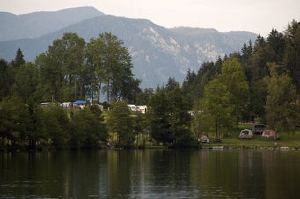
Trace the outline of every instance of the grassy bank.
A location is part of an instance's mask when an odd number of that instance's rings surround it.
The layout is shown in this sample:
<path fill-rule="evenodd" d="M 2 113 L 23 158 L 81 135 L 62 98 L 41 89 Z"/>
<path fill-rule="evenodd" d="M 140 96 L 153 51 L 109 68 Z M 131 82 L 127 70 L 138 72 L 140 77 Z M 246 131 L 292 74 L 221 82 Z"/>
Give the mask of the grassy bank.
<path fill-rule="evenodd" d="M 254 135 L 252 139 L 238 139 L 239 133 L 238 131 L 234 133 L 233 133 L 231 137 L 225 137 L 221 139 L 221 142 L 213 142 L 202 144 L 204 146 L 218 146 L 239 147 L 244 147 L 248 148 L 259 147 L 276 147 L 274 146 L 281 147 L 289 147 L 297 149 L 299 148 L 300 150 L 300 130 L 299 130 L 295 132 L 297 133 L 292 134 L 288 134 L 284 133 L 279 134 L 280 138 L 279 140 L 269 139 L 265 139 L 260 136 L 262 135 Z M 246 128 L 251 129 L 251 126 L 244 125 L 240 127 L 242 129 Z"/>

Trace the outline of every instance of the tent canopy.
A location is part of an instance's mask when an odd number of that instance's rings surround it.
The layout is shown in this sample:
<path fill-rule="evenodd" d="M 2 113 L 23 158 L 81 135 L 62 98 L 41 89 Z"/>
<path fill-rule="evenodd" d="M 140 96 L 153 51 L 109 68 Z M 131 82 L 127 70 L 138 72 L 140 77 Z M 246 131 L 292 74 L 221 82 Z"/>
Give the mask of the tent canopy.
<path fill-rule="evenodd" d="M 72 103 L 74 104 L 81 105 L 85 105 L 87 103 L 83 100 L 78 100 Z"/>

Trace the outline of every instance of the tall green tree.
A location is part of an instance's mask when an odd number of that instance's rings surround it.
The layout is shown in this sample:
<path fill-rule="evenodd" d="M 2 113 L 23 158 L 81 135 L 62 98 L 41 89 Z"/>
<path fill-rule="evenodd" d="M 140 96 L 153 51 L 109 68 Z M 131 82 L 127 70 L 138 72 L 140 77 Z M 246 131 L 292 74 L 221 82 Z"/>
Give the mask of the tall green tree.
<path fill-rule="evenodd" d="M 170 125 L 171 134 L 173 134 L 175 139 L 174 138 L 173 144 L 176 146 L 187 146 L 191 144 L 192 137 L 190 129 L 191 115 L 187 112 L 190 110 L 186 99 L 182 90 L 179 86 L 179 85 L 169 92 L 167 92 L 169 105 L 168 107 L 169 109 L 170 122 L 171 126 Z"/>
<path fill-rule="evenodd" d="M 89 96 L 93 101 L 96 97 L 96 101 L 100 101 L 100 98 L 102 90 L 103 85 L 105 81 L 105 72 L 104 74 L 105 69 L 104 65 L 105 45 L 103 40 L 99 38 L 97 39 L 93 38 L 87 43 L 86 54 L 87 62 L 87 66 L 90 76 L 90 89 Z"/>
<path fill-rule="evenodd" d="M 116 145 L 119 147 L 124 147 L 132 146 L 134 142 L 135 138 L 135 135 L 133 125 L 133 118 L 131 117 L 131 113 L 126 102 L 124 101 L 118 101 L 120 102 L 113 103 L 109 112 L 109 113 L 108 117 L 106 121 L 109 129 L 111 133 L 115 133 L 117 136 L 117 141 Z"/>
<path fill-rule="evenodd" d="M 190 110 L 192 108 L 195 97 L 196 97 L 194 92 L 195 88 L 196 73 L 193 71 L 190 70 L 190 68 L 187 72 L 186 78 L 185 79 L 182 85 L 183 92 L 184 92 L 187 97 L 188 101 L 188 106 L 189 104 Z"/>
<path fill-rule="evenodd" d="M 12 67 L 17 68 L 18 68 L 27 62 L 24 60 L 24 56 L 23 53 L 20 48 L 18 48 L 16 54 L 15 58 L 16 59 L 12 60 Z"/>
<path fill-rule="evenodd" d="M 246 65 L 244 65 L 245 71 L 246 76 L 249 83 L 249 91 L 250 101 L 249 105 L 250 119 L 254 121 L 255 118 L 259 118 L 260 122 L 264 122 L 265 118 L 265 108 L 264 108 L 266 100 L 266 88 L 264 80 L 263 82 L 264 77 L 269 75 L 269 70 L 266 64 L 270 60 L 269 58 L 271 53 L 267 47 L 267 43 L 265 39 L 259 35 L 256 40 L 253 49 L 253 54 L 249 58 Z"/>
<path fill-rule="evenodd" d="M 72 112 L 71 121 L 71 129 L 69 143 L 71 148 L 95 148 L 99 147 L 99 141 L 106 141 L 107 139 L 107 131 L 103 122 L 103 119 L 101 115 L 101 111 L 99 109 L 96 105 L 93 105 L 93 106 L 82 109 L 84 110 L 79 110 Z"/>
<path fill-rule="evenodd" d="M 92 38 L 87 46 L 87 54 L 88 66 L 94 71 L 94 75 L 92 77 L 92 81 L 91 88 L 95 90 L 91 93 L 96 93 L 98 99 L 101 91 L 105 92 L 107 102 L 115 102 L 121 99 L 127 101 L 131 101 L 135 98 L 135 94 L 140 91 L 139 87 L 140 80 L 134 78 L 131 70 L 133 66 L 132 64 L 131 57 L 126 47 L 123 46 L 123 42 L 116 37 L 116 36 L 106 32 L 106 33 L 99 34 L 99 38 Z"/>
<path fill-rule="evenodd" d="M 208 83 L 209 81 L 213 79 L 216 75 L 221 73 L 221 71 L 223 60 L 219 56 L 216 62 L 205 62 L 201 64 L 201 66 L 197 72 L 198 73 L 195 73 L 188 71 L 187 76 L 185 80 L 182 85 L 182 88 L 184 93 L 187 98 L 189 106 L 189 109 L 192 109 L 194 101 L 195 102 L 204 97 L 204 88 Z"/>
<path fill-rule="evenodd" d="M 178 82 L 171 78 L 168 82 L 166 86 L 160 89 L 153 95 L 151 97 L 149 101 L 149 110 L 147 114 L 148 116 L 151 132 L 152 137 L 158 142 L 161 142 L 167 145 L 179 146 L 189 145 L 192 138 L 190 128 L 190 124 L 191 118 L 188 112 L 188 104 L 182 90 L 179 86 Z"/>
<path fill-rule="evenodd" d="M 36 93 L 38 89 L 39 81 L 39 72 L 38 70 L 33 63 L 28 62 L 20 68 L 16 74 L 15 78 L 15 82 L 13 86 L 13 90 L 16 94 L 22 98 L 25 103 L 30 99 L 34 100 L 35 102 L 39 102 L 40 100 L 41 99 L 37 99 L 37 97 Z"/>
<path fill-rule="evenodd" d="M 232 129 L 234 125 L 236 118 L 234 113 L 235 109 L 235 107 L 231 102 L 232 98 L 232 94 L 229 91 L 226 84 L 224 84 L 221 80 L 220 75 L 214 79 L 209 82 L 205 87 L 205 93 L 204 102 L 203 102 L 207 108 L 202 111 L 208 111 L 208 113 L 204 112 L 203 114 L 213 119 L 214 123 L 216 136 L 215 137 L 216 139 L 220 139 L 220 136 L 222 132 L 224 136 L 228 136 L 229 133 Z"/>
<path fill-rule="evenodd" d="M 287 38 L 287 45 L 285 53 L 285 57 L 284 62 L 289 75 L 292 79 L 293 84 L 296 86 L 298 96 L 300 93 L 300 22 L 293 20 L 288 26 L 287 30 L 286 30 L 285 34 Z"/>
<path fill-rule="evenodd" d="M 46 140 L 50 143 L 48 144 L 52 146 L 56 149 L 60 149 L 66 147 L 66 143 L 69 138 L 70 126 L 70 121 L 68 118 L 67 112 L 57 105 L 52 105 L 43 109 L 42 120 L 42 127 L 43 135 L 44 133 Z"/>
<path fill-rule="evenodd" d="M 28 139 L 28 149 L 31 150 L 35 150 L 33 151 L 40 149 L 38 145 L 41 141 L 44 141 L 46 137 L 45 135 L 45 131 L 43 131 L 42 126 L 43 126 L 42 121 L 43 115 L 42 108 L 35 102 L 31 99 L 27 101 L 28 119 L 28 121 L 26 125 L 26 129 L 25 133 L 26 135 L 26 139 Z"/>
<path fill-rule="evenodd" d="M 237 58 L 233 58 L 225 61 L 222 66 L 222 71 L 220 76 L 222 83 L 225 84 L 231 96 L 230 102 L 232 106 L 234 106 L 235 111 L 232 113 L 236 118 L 236 125 L 241 120 L 243 113 L 247 112 L 247 105 L 249 102 L 249 88 L 248 83 L 246 79 L 245 72 L 243 68 Z"/>
<path fill-rule="evenodd" d="M 287 133 L 294 133 L 295 129 L 297 123 L 299 118 L 297 114 L 298 114 L 299 108 L 297 102 L 296 87 L 292 83 L 291 78 L 287 75 L 283 74 L 279 75 L 277 71 L 279 66 L 273 63 L 269 63 L 268 65 L 271 71 L 271 76 L 265 79 L 267 83 L 267 90 L 268 92 L 266 104 L 266 118 L 268 127 L 277 131 Z"/>
<path fill-rule="evenodd" d="M 8 140 L 9 149 L 14 150 L 18 149 L 16 144 L 22 144 L 22 142 L 26 140 L 26 128 L 28 124 L 28 110 L 26 106 L 19 97 L 14 95 L 14 96 L 9 97 L 4 99 L 0 104 L 0 112 L 1 110 L 0 119 L 0 135 L 2 139 L 5 138 Z"/>
<path fill-rule="evenodd" d="M 151 96 L 154 94 L 153 88 L 146 88 L 141 92 L 137 93 L 136 100 L 136 104 L 139 105 L 147 105 Z"/>
<path fill-rule="evenodd" d="M 9 94 L 10 90 L 9 91 L 10 87 L 9 80 L 10 80 L 8 68 L 8 64 L 5 60 L 1 59 L 0 60 L 0 102 L 5 96 L 6 98 Z"/>
<path fill-rule="evenodd" d="M 269 60 L 271 60 L 278 63 L 282 62 L 284 55 L 286 47 L 286 40 L 283 33 L 278 32 L 277 30 L 273 29 L 269 34 L 267 38 L 267 43 L 266 47 L 268 51 L 270 54 Z"/>
<path fill-rule="evenodd" d="M 52 45 L 48 47 L 48 51 L 38 56 L 36 60 L 36 64 L 41 71 L 41 77 L 42 85 L 44 90 L 44 94 L 47 98 L 49 100 L 53 98 L 56 101 L 72 101 L 78 98 L 84 99 L 85 95 L 85 77 L 85 68 L 83 64 L 85 57 L 84 55 L 85 43 L 84 39 L 79 37 L 76 33 L 64 33 L 62 39 L 54 40 Z"/>
<path fill-rule="evenodd" d="M 168 107 L 169 109 L 169 101 L 166 93 L 162 90 L 158 91 L 150 98 L 147 116 L 148 117 L 151 131 L 151 135 L 157 142 L 161 142 L 167 145 L 171 144 L 174 141 L 175 137 L 171 130 L 171 124 Z"/>
<path fill-rule="evenodd" d="M 26 63 L 25 59 L 24 61 L 24 56 L 20 48 L 19 47 L 16 53 L 15 59 L 11 61 L 10 65 L 9 63 L 8 74 L 8 80 L 10 88 L 9 87 L 10 95 L 14 94 L 13 93 L 12 87 L 15 82 L 15 77 L 20 67 Z"/>
<path fill-rule="evenodd" d="M 202 135 L 208 135 L 210 131 L 211 132 L 215 130 L 214 128 L 216 124 L 214 118 L 212 118 L 212 114 L 210 114 L 210 112 L 208 108 L 205 104 L 205 102 L 203 99 L 199 99 L 194 102 L 192 113 L 192 118 L 191 129 L 193 134 L 192 134 L 195 140 L 196 140 Z"/>

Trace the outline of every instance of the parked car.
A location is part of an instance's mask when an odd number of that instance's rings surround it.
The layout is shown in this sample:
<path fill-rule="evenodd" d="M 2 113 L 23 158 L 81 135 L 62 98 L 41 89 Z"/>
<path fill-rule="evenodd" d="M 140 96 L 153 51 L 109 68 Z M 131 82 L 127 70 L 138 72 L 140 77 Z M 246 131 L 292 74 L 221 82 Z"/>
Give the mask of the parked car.
<path fill-rule="evenodd" d="M 279 135 L 276 131 L 272 130 L 264 130 L 262 134 L 262 138 L 270 139 L 279 140 Z"/>
<path fill-rule="evenodd" d="M 254 124 L 252 128 L 252 133 L 255 134 L 262 134 L 265 129 L 266 131 L 266 125 L 262 124 Z"/>
<path fill-rule="evenodd" d="M 252 139 L 253 138 L 253 134 L 251 130 L 247 129 L 243 129 L 240 133 L 239 135 L 239 139 Z"/>

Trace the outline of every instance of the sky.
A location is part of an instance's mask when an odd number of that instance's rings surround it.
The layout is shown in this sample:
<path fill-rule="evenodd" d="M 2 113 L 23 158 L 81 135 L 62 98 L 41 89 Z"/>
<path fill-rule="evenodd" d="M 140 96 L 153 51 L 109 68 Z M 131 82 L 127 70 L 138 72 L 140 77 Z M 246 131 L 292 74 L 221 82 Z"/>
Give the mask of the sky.
<path fill-rule="evenodd" d="M 139 18 L 148 19 L 158 25 L 168 28 L 182 26 L 208 28 L 214 28 L 221 32 L 234 31 L 250 31 L 266 37 L 273 29 L 283 32 L 292 20 L 300 21 L 300 0 L 0 0 L 0 11 L 10 12 L 14 14 L 23 14 L 40 11 L 55 11 L 67 8 L 86 6 L 93 6 L 98 10 L 106 14 L 131 18 Z"/>

